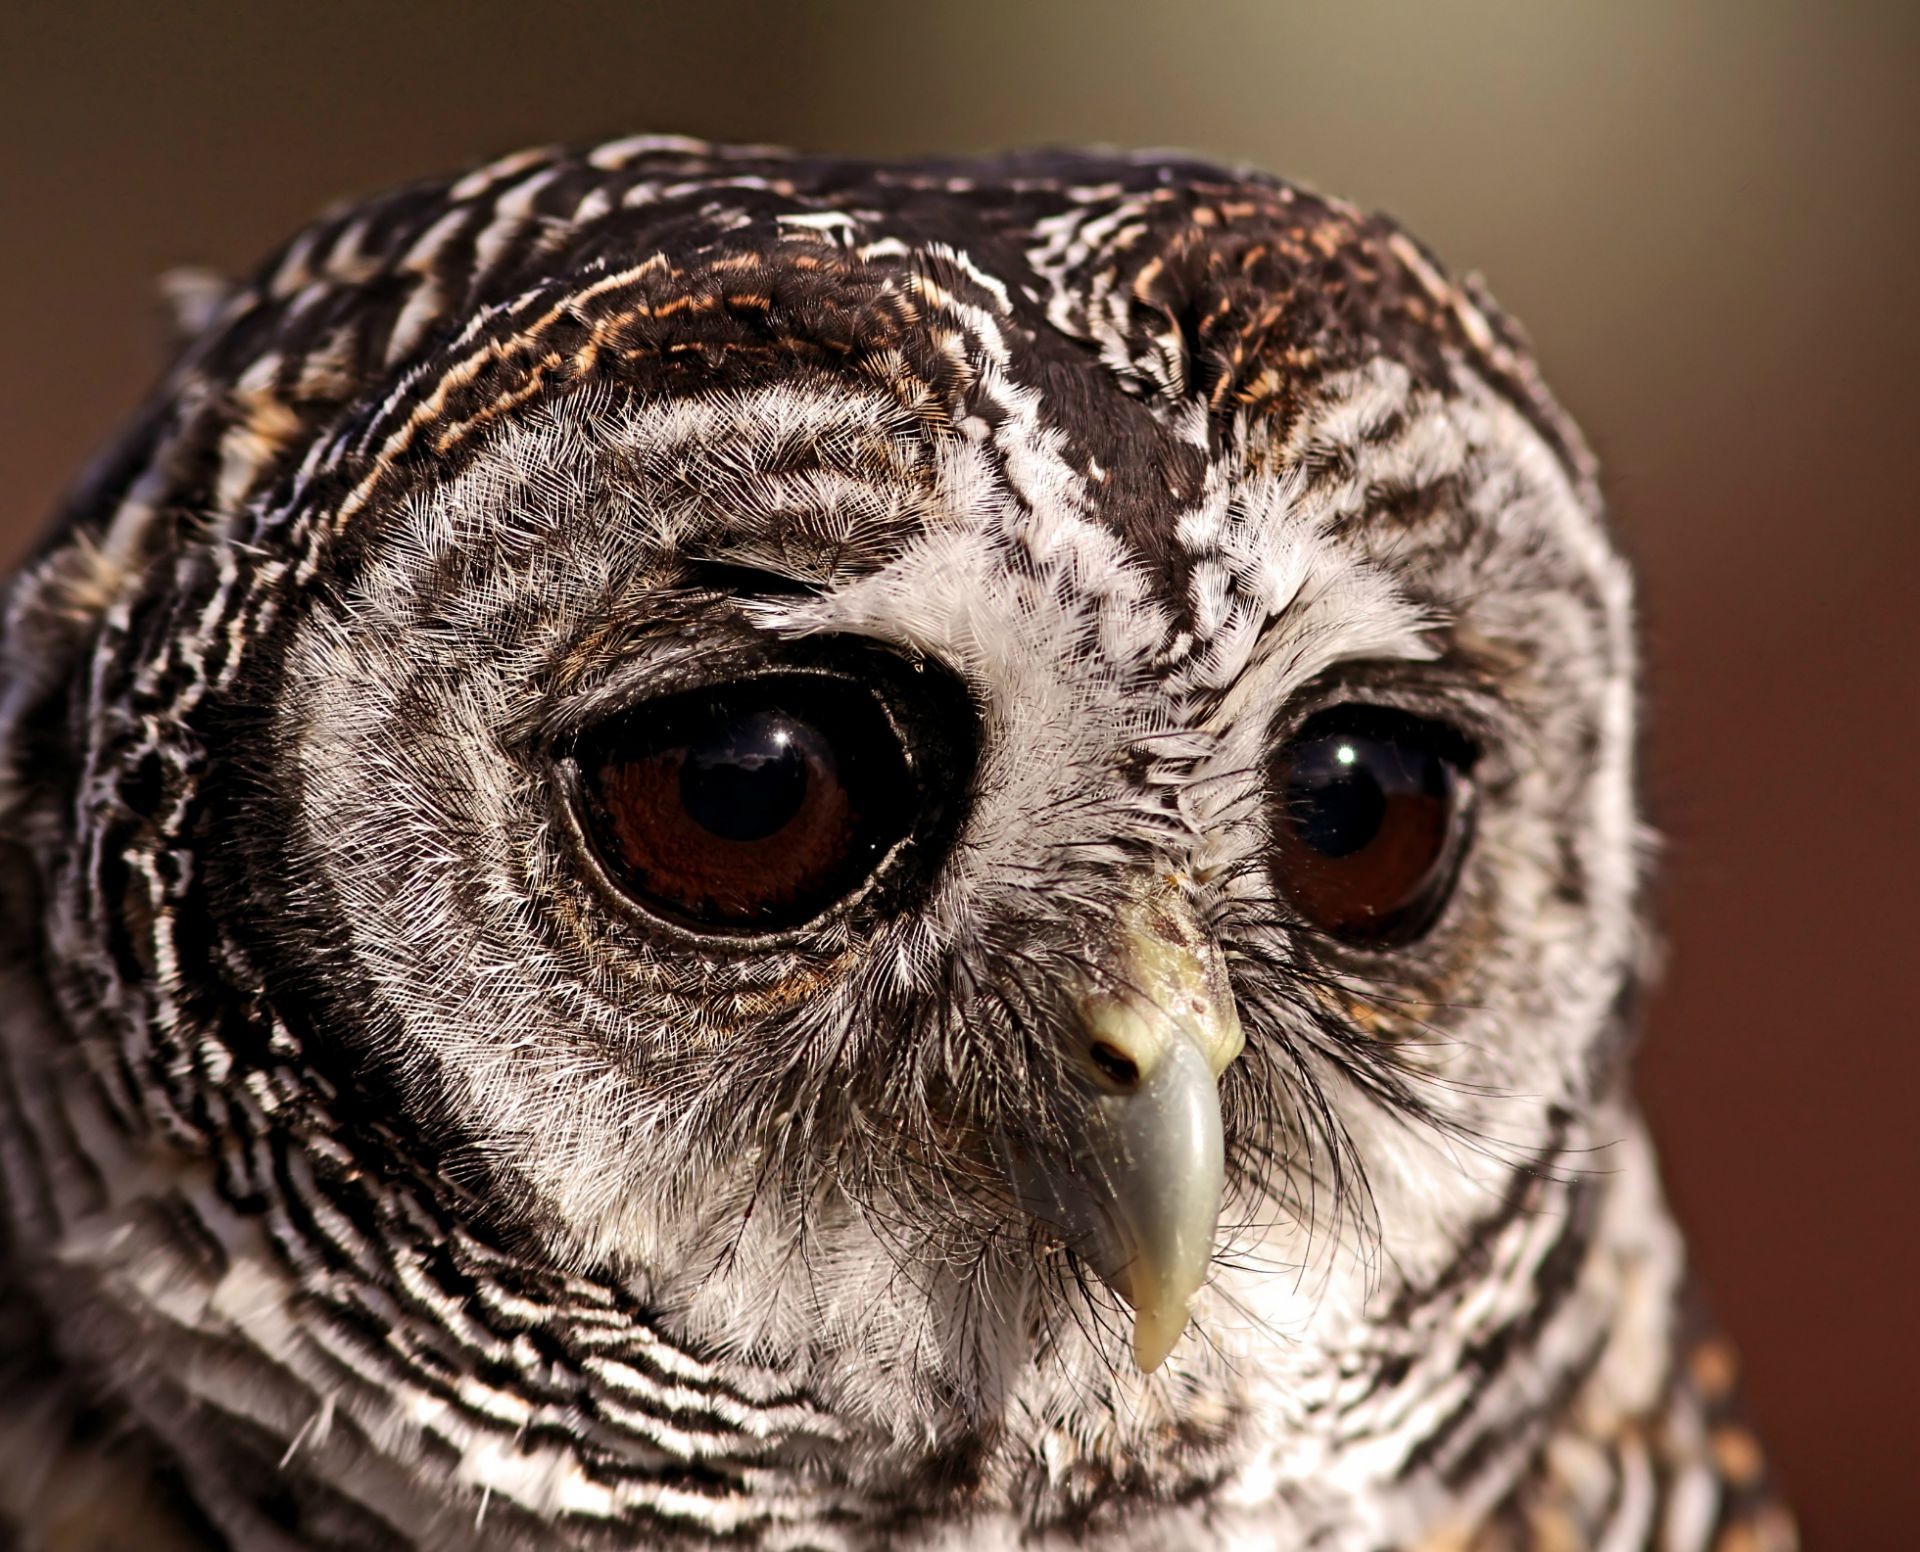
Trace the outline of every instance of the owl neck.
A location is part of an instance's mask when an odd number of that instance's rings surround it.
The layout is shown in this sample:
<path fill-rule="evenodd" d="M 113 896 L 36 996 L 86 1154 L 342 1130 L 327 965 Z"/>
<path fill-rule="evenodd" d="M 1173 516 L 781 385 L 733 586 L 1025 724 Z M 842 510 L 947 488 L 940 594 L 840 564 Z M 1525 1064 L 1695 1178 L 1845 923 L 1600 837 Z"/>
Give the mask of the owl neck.
<path fill-rule="evenodd" d="M 1468 1377 L 1472 1402 L 1432 1406 L 1444 1387 L 1403 1394 L 1396 1404 L 1413 1415 L 1433 1406 L 1399 1480 L 1406 1512 L 1390 1529 L 1398 1543 L 1498 1552 L 1527 1547 L 1718 1549 L 1737 1544 L 1757 1552 L 1791 1552 L 1795 1530 L 1773 1494 L 1756 1442 L 1741 1421 L 1733 1351 L 1708 1320 L 1684 1262 L 1684 1244 L 1667 1208 L 1645 1127 L 1625 1101 L 1615 1101 L 1572 1138 L 1550 1170 L 1530 1170 L 1520 1213 L 1487 1241 L 1479 1284 L 1442 1323 L 1473 1329 L 1465 1305 L 1488 1297 L 1508 1312 L 1468 1340 L 1452 1368 Z M 1514 1249 L 1530 1241 L 1551 1246 L 1538 1256 Z"/>

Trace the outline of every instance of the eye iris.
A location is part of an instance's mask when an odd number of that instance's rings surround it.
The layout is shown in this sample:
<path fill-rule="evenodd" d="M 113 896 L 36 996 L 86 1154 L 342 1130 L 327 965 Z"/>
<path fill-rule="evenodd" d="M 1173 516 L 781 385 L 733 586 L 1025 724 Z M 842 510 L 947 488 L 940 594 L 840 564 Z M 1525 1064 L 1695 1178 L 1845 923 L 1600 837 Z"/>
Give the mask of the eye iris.
<path fill-rule="evenodd" d="M 1279 885 L 1310 925 L 1352 942 L 1382 946 L 1410 941 L 1432 923 L 1452 886 L 1464 840 L 1470 784 L 1464 772 L 1470 760 L 1458 735 L 1437 724 L 1382 708 L 1340 708 L 1311 724 L 1281 752 L 1277 760 L 1274 860 Z"/>
<path fill-rule="evenodd" d="M 859 687 L 839 681 L 788 683 L 774 681 L 654 701 L 586 737 L 576 754 L 583 825 L 609 879 L 651 911 L 700 926 L 773 928 L 804 920 L 852 889 L 911 821 L 913 784 L 896 736 L 876 702 Z"/>

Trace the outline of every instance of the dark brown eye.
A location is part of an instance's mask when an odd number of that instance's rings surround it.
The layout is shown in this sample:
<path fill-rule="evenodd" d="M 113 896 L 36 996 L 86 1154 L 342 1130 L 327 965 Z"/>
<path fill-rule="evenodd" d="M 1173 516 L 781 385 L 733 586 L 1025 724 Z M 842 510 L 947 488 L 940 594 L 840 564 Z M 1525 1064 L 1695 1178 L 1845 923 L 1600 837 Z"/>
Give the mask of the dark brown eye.
<path fill-rule="evenodd" d="M 763 679 L 649 702 L 590 735 L 575 752 L 584 824 L 604 869 L 633 899 L 658 914 L 706 928 L 774 930 L 806 921 L 857 888 L 911 825 L 915 790 L 896 731 L 873 696 L 852 681 L 815 675 Z"/>
<path fill-rule="evenodd" d="M 1404 943 L 1423 933 L 1437 917 L 1455 882 L 1470 822 L 1472 747 L 1449 726 L 1385 707 L 1340 706 L 1316 716 L 1280 750 L 1275 760 L 1273 864 L 1279 887 L 1310 926 L 1349 942 L 1377 948 Z"/>

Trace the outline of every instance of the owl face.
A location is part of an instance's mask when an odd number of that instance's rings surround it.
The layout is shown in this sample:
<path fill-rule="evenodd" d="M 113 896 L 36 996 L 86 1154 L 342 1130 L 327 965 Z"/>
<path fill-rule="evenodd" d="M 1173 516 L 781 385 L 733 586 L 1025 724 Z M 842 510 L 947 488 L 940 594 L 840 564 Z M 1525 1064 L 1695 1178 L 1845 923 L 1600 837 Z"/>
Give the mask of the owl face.
<path fill-rule="evenodd" d="M 166 1124 L 216 1155 L 237 1135 L 298 1137 L 299 1170 L 409 1208 L 509 1276 L 616 1289 L 663 1343 L 763 1364 L 858 1434 L 867 1460 L 917 1461 L 960 1440 L 1060 1438 L 1080 1457 L 1310 1476 L 1333 1459 L 1328 1406 L 1426 1340 L 1406 1312 L 1447 1287 L 1482 1230 L 1588 1131 L 1614 1091 L 1619 1004 L 1637 954 L 1628 585 L 1597 518 L 1590 468 L 1504 324 L 1389 227 L 1274 183 L 1152 161 L 859 171 L 610 150 L 477 174 L 431 203 L 354 213 L 298 244 L 232 305 L 181 377 L 242 385 L 177 405 L 152 466 L 196 485 L 211 521 L 157 530 L 150 498 L 91 554 L 145 554 L 95 652 L 113 703 L 83 757 L 84 822 L 142 865 L 115 875 L 162 973 L 85 993 L 148 1051 L 190 1050 Z M 77 960 L 97 963 L 106 873 L 76 880 L 57 929 Z"/>
<path fill-rule="evenodd" d="M 1322 391 L 1287 445 L 1223 450 L 1189 511 L 1148 518 L 1190 550 L 1183 590 L 1043 435 L 1011 460 L 983 429 L 939 423 L 831 376 L 659 402 L 591 392 L 517 419 L 452 480 L 428 482 L 373 520 L 352 579 L 298 623 L 274 697 L 272 748 L 286 751 L 288 871 L 312 887 L 377 1008 L 375 1059 L 436 1077 L 435 1120 L 552 1253 L 583 1266 L 620 1266 L 701 1337 L 920 1375 L 984 1405 L 1055 1343 L 1119 1365 L 1131 1327 L 1157 1366 L 1199 1304 L 1226 1351 L 1186 1355 L 1209 1370 L 1277 1327 L 1309 1342 L 1333 1309 L 1359 1310 L 1386 1254 L 1402 1269 L 1442 1260 L 1507 1173 L 1549 1145 L 1557 1115 L 1583 1104 L 1622 945 L 1595 926 L 1631 880 L 1612 852 L 1630 844 L 1622 766 L 1590 752 L 1622 734 L 1609 620 L 1564 600 L 1591 557 L 1542 547 L 1540 534 L 1584 523 L 1564 472 L 1511 408 L 1425 394 L 1379 362 Z M 1446 511 L 1389 525 L 1367 511 L 1382 481 L 1407 465 L 1451 491 Z M 1377 437 L 1370 466 L 1312 484 L 1301 475 L 1333 435 Z"/>

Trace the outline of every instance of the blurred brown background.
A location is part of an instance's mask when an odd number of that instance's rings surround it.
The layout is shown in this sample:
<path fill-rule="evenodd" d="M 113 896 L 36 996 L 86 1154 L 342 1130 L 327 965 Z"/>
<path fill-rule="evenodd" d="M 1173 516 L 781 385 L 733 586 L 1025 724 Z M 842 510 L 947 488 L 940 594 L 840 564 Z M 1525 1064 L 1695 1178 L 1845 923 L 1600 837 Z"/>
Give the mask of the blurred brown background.
<path fill-rule="evenodd" d="M 676 5 L 7 5 L 0 26 L 0 468 L 0 565 L 10 565 L 43 521 L 60 486 L 136 402 L 159 358 L 152 276 L 180 263 L 243 266 L 327 200 L 528 143 L 654 128 L 860 152 L 961 151 L 1037 141 L 1173 145 L 1263 165 L 1398 215 L 1459 268 L 1478 268 L 1531 330 L 1550 378 L 1600 446 L 1624 537 L 1642 565 L 1650 649 L 1652 794 L 1668 843 L 1669 978 L 1656 1004 L 1641 1076 L 1672 1186 L 1720 1311 L 1749 1355 L 1751 1397 L 1817 1547 L 1920 1546 L 1920 1301 L 1912 1239 L 1920 1192 L 1920 1036 L 1907 999 L 1919 929 L 1920 509 L 1907 468 L 1920 400 L 1920 3 L 1480 4 L 951 0 L 940 6 L 686 0 Z"/>

